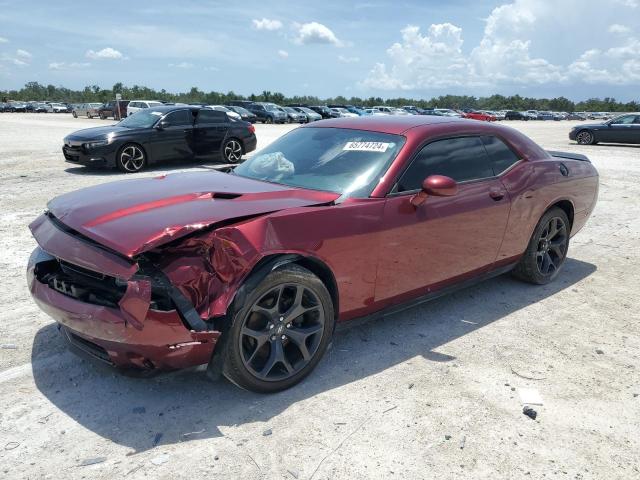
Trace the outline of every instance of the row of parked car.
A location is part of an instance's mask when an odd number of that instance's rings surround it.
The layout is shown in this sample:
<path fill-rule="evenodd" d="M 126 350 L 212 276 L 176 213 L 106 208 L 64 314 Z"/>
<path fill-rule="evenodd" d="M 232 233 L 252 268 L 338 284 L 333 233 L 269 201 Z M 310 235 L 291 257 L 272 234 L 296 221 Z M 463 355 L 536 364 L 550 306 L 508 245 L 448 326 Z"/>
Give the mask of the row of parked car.
<path fill-rule="evenodd" d="M 71 112 L 71 108 L 70 104 L 63 103 L 42 101 L 20 102 L 12 101 L 14 102 L 0 102 L 0 112 L 16 112 L 47 113 L 67 113 Z"/>

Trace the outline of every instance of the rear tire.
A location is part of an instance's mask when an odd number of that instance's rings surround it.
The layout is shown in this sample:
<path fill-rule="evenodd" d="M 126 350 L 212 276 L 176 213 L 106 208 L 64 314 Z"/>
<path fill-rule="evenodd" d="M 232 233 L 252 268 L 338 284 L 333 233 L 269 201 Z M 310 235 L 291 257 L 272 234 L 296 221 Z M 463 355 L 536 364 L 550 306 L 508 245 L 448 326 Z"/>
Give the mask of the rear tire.
<path fill-rule="evenodd" d="M 74 118 L 77 118 L 77 114 L 74 110 L 72 113 L 72 114 Z"/>
<path fill-rule="evenodd" d="M 234 138 L 231 138 L 226 141 L 223 147 L 222 154 L 224 160 L 228 163 L 237 163 L 241 161 L 243 153 L 242 145 L 240 141 Z"/>
<path fill-rule="evenodd" d="M 555 279 L 565 261 L 569 246 L 570 224 L 566 213 L 558 207 L 553 207 L 542 216 L 535 229 L 525 252 L 512 273 L 518 279 L 531 283 L 541 285 L 549 283 Z"/>
<path fill-rule="evenodd" d="M 292 264 L 273 271 L 247 296 L 243 305 L 234 306 L 233 323 L 228 331 L 223 356 L 223 375 L 233 383 L 242 388 L 261 393 L 272 393 L 287 389 L 304 379 L 317 365 L 331 341 L 334 327 L 334 307 L 328 290 L 319 278 L 305 268 Z"/>
<path fill-rule="evenodd" d="M 271 117 L 267 117 L 265 121 L 265 123 L 270 124 L 274 123 L 273 122 L 273 119 Z"/>

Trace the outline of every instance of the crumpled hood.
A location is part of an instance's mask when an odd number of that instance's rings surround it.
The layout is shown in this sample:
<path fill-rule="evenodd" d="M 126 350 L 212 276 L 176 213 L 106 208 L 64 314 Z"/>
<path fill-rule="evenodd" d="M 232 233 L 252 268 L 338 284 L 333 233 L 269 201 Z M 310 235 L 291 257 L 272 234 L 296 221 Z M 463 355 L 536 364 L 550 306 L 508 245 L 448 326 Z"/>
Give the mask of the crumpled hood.
<path fill-rule="evenodd" d="M 62 195 L 49 202 L 48 209 L 60 222 L 81 234 L 125 256 L 132 257 L 200 229 L 222 222 L 278 211 L 284 209 L 329 203 L 339 198 L 338 194 L 277 185 L 219 172 L 212 171 L 174 174 L 164 176 L 120 181 L 87 188 Z"/>

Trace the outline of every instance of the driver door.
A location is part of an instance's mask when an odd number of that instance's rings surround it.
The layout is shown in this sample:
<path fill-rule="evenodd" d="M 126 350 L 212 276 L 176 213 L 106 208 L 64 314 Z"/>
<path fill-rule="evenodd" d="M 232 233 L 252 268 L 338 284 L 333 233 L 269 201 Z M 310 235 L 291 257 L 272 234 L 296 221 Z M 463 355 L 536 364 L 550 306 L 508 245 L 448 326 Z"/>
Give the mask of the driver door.
<path fill-rule="evenodd" d="M 193 158 L 193 116 L 190 109 L 183 109 L 170 112 L 162 118 L 161 122 L 164 122 L 164 127 L 160 129 L 154 128 L 151 139 L 151 147 L 154 160 L 168 160 L 172 159 L 189 160 Z"/>
<path fill-rule="evenodd" d="M 377 280 L 375 296 L 376 300 L 391 304 L 398 303 L 428 294 L 447 286 L 487 272 L 496 259 L 505 232 L 510 206 L 509 194 L 494 173 L 489 157 L 480 137 L 460 137 L 435 141 L 424 146 L 414 158 L 387 200 L 384 213 Z M 419 190 L 425 177 L 438 174 L 450 177 L 459 183 L 456 195 L 446 197 L 430 196 L 417 208 L 409 201 Z"/>

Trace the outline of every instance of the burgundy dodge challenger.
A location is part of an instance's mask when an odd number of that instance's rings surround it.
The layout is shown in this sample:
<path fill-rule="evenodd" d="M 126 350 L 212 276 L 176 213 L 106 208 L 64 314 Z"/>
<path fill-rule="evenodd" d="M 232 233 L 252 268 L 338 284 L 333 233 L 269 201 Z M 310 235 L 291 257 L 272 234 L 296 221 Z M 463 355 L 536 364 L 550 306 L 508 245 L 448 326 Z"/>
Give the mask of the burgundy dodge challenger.
<path fill-rule="evenodd" d="M 517 278 L 542 285 L 556 278 L 566 258 L 570 237 L 581 229 L 596 205 L 599 174 L 585 156 L 545 150 L 512 128 L 456 118 L 425 116 L 388 117 L 326 120 L 291 131 L 230 172 L 194 172 L 128 180 L 91 187 L 56 197 L 30 226 L 38 245 L 28 264 L 29 289 L 38 305 L 57 321 L 71 347 L 111 365 L 141 371 L 176 369 L 208 363 L 209 372 L 222 375 L 243 388 L 270 393 L 295 385 L 316 366 L 331 341 L 336 323 L 371 315 L 383 315 L 510 270 Z"/>

